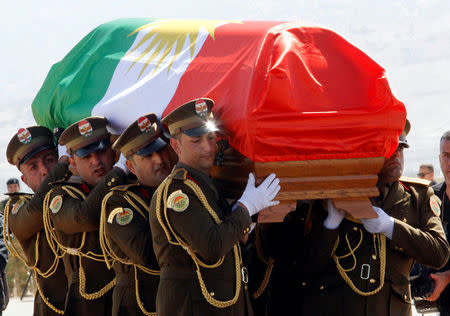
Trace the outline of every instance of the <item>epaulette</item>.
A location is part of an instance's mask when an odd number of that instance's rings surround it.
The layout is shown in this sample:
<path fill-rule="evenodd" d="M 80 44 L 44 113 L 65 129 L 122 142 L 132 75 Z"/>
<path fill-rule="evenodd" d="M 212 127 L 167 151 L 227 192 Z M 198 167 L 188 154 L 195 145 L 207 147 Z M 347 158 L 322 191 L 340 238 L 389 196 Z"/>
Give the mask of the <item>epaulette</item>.
<path fill-rule="evenodd" d="M 429 187 L 430 181 L 424 179 L 416 178 L 411 177 L 401 176 L 399 180 L 400 182 L 412 184 L 418 184 Z"/>
<path fill-rule="evenodd" d="M 11 193 L 6 193 L 4 194 L 11 197 L 22 196 L 27 196 L 32 197 L 33 195 L 32 193 L 18 192 L 15 192 Z"/>
<path fill-rule="evenodd" d="M 72 176 L 68 179 L 61 179 L 51 182 L 48 184 L 53 186 L 56 185 L 78 185 L 82 183 L 82 181 L 81 177 L 77 176 Z"/>
<path fill-rule="evenodd" d="M 139 186 L 141 184 L 135 183 L 132 183 L 128 184 L 116 186 L 112 188 L 111 187 L 111 191 L 120 191 L 124 192 L 128 190 L 130 188 L 135 186 Z"/>
<path fill-rule="evenodd" d="M 172 178 L 174 179 L 185 180 L 187 177 L 187 170 L 183 168 L 181 168 L 173 170 L 172 174 Z"/>

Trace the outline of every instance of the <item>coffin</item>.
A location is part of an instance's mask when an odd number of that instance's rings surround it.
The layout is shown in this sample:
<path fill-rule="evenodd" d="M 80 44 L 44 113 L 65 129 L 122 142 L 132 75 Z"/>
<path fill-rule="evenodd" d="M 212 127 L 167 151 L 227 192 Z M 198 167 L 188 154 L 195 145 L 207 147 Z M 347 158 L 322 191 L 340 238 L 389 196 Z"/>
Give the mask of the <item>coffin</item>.
<path fill-rule="evenodd" d="M 213 167 L 211 174 L 225 197 L 233 201 L 240 197 L 246 185 L 249 173 L 254 172 L 258 184 L 271 173 L 276 173 L 280 180 L 281 190 L 275 199 L 280 200 L 280 205 L 265 209 L 258 216 L 258 222 L 281 222 L 286 214 L 296 208 L 296 200 L 332 198 L 336 206 L 345 210 L 356 218 L 365 218 L 376 217 L 376 213 L 372 209 L 368 198 L 380 195 L 376 186 L 378 173 L 383 165 L 384 157 L 316 160 L 273 162 L 254 162 L 241 154 L 236 150 L 230 147 L 223 152 L 223 161 L 221 165 Z"/>

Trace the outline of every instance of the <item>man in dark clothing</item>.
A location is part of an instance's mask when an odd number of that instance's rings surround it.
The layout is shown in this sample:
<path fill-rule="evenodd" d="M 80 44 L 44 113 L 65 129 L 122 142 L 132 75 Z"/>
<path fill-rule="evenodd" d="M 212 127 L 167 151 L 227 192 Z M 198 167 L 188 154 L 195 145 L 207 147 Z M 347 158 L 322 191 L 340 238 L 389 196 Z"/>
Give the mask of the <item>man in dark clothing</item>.
<path fill-rule="evenodd" d="M 147 315 L 156 311 L 156 295 L 159 282 L 159 267 L 154 254 L 152 242 L 152 235 L 149 223 L 149 207 L 152 195 L 158 186 L 168 175 L 175 162 L 170 160 L 175 155 L 170 147 L 161 137 L 162 133 L 155 114 L 148 114 L 141 117 L 130 125 L 113 144 L 113 149 L 119 150 L 127 158 L 126 163 L 129 169 L 137 178 L 126 185 L 116 186 L 106 195 L 102 204 L 102 212 L 100 228 L 100 239 L 102 248 L 108 263 L 111 259 L 111 264 L 115 272 L 117 282 L 113 292 L 112 316 L 141 315 Z"/>
<path fill-rule="evenodd" d="M 7 192 L 10 193 L 20 192 L 20 187 L 19 180 L 15 178 L 10 178 L 7 182 Z M 4 209 L 9 199 L 8 197 L 0 202 L 0 213 L 3 214 L 4 214 Z"/>
<path fill-rule="evenodd" d="M 409 147 L 405 139 L 410 127 L 407 120 L 405 128 L 400 138 L 399 144 L 394 153 L 387 159 L 378 175 L 377 186 L 381 195 L 372 199 L 373 208 L 379 217 L 357 220 L 348 216 L 334 207 L 332 201 L 328 201 L 328 214 L 316 231 L 312 234 L 308 270 L 302 285 L 305 289 L 304 304 L 304 315 L 317 315 L 406 316 L 412 314 L 411 303 L 412 303 L 408 277 L 415 260 L 421 263 L 438 268 L 446 264 L 450 252 L 439 216 L 438 199 L 426 181 L 401 177 L 404 163 L 403 149 Z"/>
<path fill-rule="evenodd" d="M 5 207 L 5 227 L 7 231 L 11 230 L 14 236 L 18 240 L 25 255 L 24 257 L 15 249 L 14 244 L 9 238 L 9 233 L 3 237 L 8 239 L 11 254 L 22 260 L 34 273 L 38 289 L 34 302 L 34 316 L 63 314 L 67 283 L 64 273 L 64 269 L 58 258 L 53 252 L 46 237 L 43 220 L 43 198 L 50 189 L 49 182 L 65 178 L 68 174 L 67 163 L 58 163 L 58 156 L 52 132 L 45 127 L 35 126 L 19 129 L 18 133 L 13 136 L 8 145 L 6 154 L 9 163 L 16 166 L 22 174 L 21 180 L 34 191 L 34 195 L 18 192 L 10 194 L 10 200 Z"/>
<path fill-rule="evenodd" d="M 440 165 L 444 178 L 444 182 L 434 185 L 433 189 L 435 193 L 441 200 L 441 218 L 448 241 L 449 237 L 450 209 L 450 131 L 446 131 L 440 139 Z M 434 290 L 428 299 L 431 301 L 437 301 L 437 303 L 441 316 L 446 316 L 450 315 L 450 261 L 445 266 L 429 276 L 434 280 L 435 284 Z"/>
<path fill-rule="evenodd" d="M 2 311 L 6 309 L 9 301 L 9 291 L 6 276 L 5 270 L 8 259 L 8 252 L 6 247 L 4 238 L 3 233 L 3 228 L 0 232 L 0 316 L 2 315 Z M 0 223 L 2 229 L 3 226 L 3 214 L 0 214 Z"/>
<path fill-rule="evenodd" d="M 217 151 L 214 123 L 211 110 L 214 102 L 209 99 L 203 98 L 188 102 L 174 110 L 162 119 L 162 124 L 166 126 L 171 136 L 170 143 L 180 160 L 171 173 L 158 188 L 153 196 L 150 208 L 150 220 L 155 254 L 161 269 L 161 276 L 157 296 L 157 316 L 188 315 L 231 315 L 235 316 L 252 315 L 247 290 L 248 275 L 246 269 L 242 264 L 239 242 L 251 229 L 252 222 L 251 217 L 262 209 L 278 203 L 272 200 L 280 190 L 279 181 L 273 173 L 256 188 L 254 174 L 250 175 L 245 191 L 233 209 L 220 194 L 209 176 Z"/>
<path fill-rule="evenodd" d="M 98 231 L 100 219 L 101 203 L 104 197 L 113 186 L 124 184 L 127 180 L 126 169 L 120 159 L 114 166 L 115 154 L 111 147 L 110 134 L 106 129 L 107 121 L 104 117 L 90 117 L 70 125 L 60 136 L 59 143 L 65 147 L 70 156 L 69 161 L 74 170 L 79 176 L 72 176 L 66 181 L 59 181 L 52 183 L 52 189 L 47 193 L 44 205 L 44 218 L 46 233 L 52 241 L 54 252 L 62 252 L 65 271 L 68 282 L 68 291 L 66 301 L 66 315 L 89 315 L 102 316 L 111 314 L 112 300 L 112 289 L 115 283 L 114 273 L 107 268 L 100 248 Z"/>

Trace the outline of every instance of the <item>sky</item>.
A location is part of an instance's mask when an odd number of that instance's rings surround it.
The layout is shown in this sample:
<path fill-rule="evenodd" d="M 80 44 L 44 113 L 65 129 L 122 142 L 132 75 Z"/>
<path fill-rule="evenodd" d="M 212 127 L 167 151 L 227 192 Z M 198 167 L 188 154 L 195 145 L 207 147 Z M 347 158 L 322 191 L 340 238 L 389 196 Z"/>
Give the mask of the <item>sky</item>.
<path fill-rule="evenodd" d="M 20 177 L 18 170 L 7 162 L 5 153 L 8 142 L 20 127 L 35 125 L 31 110 L 31 104 L 52 65 L 62 59 L 78 41 L 100 24 L 119 18 L 133 17 L 152 18 L 221 19 L 296 21 L 311 25 L 316 25 L 332 29 L 366 53 L 385 69 L 391 87 L 398 99 L 405 104 L 412 127 L 408 140 L 411 146 L 405 153 L 405 175 L 415 176 L 421 163 L 434 163 L 436 176 L 441 177 L 438 158 L 440 137 L 450 126 L 450 2 L 446 0 L 359 0 L 325 0 L 321 1 L 307 0 L 238 0 L 206 1 L 202 0 L 180 1 L 110 1 L 97 0 L 59 1 L 50 0 L 40 1 L 3 1 L 0 16 L 2 47 L 0 51 L 0 192 L 6 192 L 6 180 L 11 177 Z M 25 192 L 30 190 L 22 183 Z"/>

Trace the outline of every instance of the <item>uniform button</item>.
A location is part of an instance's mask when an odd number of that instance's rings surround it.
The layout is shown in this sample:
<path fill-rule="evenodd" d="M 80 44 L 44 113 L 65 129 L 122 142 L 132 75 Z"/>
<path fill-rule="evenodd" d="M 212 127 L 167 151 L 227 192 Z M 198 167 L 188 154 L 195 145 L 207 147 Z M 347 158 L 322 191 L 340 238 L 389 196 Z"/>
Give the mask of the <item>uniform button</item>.
<path fill-rule="evenodd" d="M 301 284 L 302 286 L 306 286 L 306 282 L 302 282 Z"/>
<path fill-rule="evenodd" d="M 407 295 L 406 294 L 403 296 L 404 300 L 407 300 Z"/>
<path fill-rule="evenodd" d="M 107 185 L 110 186 L 111 186 L 111 182 L 108 182 Z"/>
<path fill-rule="evenodd" d="M 358 229 L 355 225 L 353 228 L 354 232 L 355 231 Z"/>
<path fill-rule="evenodd" d="M 113 178 L 112 177 L 111 182 L 115 182 L 115 178 Z"/>
<path fill-rule="evenodd" d="M 318 288 L 321 290 L 325 289 L 324 288 L 324 286 L 322 285 Z"/>
<path fill-rule="evenodd" d="M 213 296 L 216 294 L 213 292 L 211 292 L 210 295 Z"/>
<path fill-rule="evenodd" d="M 374 283 L 376 283 L 376 280 L 374 279 L 370 279 L 369 282 L 373 284 Z"/>
<path fill-rule="evenodd" d="M 405 219 L 404 217 L 402 221 L 406 223 L 407 221 L 406 217 Z"/>
<path fill-rule="evenodd" d="M 377 258 L 377 257 L 374 253 L 372 256 L 373 261 L 374 260 L 378 259 Z"/>
<path fill-rule="evenodd" d="M 399 248 L 399 251 L 403 251 L 403 248 Z"/>

